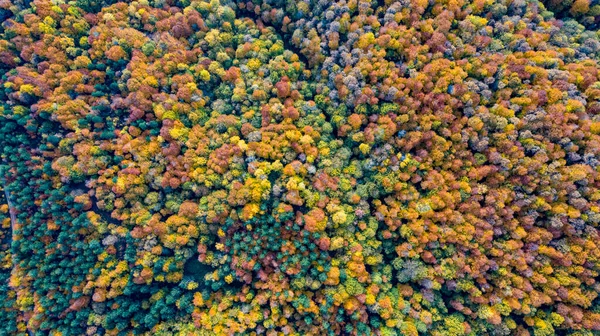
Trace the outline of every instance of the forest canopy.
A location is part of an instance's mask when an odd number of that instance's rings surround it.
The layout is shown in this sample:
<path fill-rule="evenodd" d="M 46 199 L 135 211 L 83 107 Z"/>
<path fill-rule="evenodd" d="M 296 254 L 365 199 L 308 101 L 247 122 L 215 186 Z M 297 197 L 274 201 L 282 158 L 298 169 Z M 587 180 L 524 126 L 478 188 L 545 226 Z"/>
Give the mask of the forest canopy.
<path fill-rule="evenodd" d="M 600 333 L 600 0 L 474 0 L 136 0 L 0 0 L 0 335 L 377 335 L 386 336 L 565 335 L 590 336 Z"/>

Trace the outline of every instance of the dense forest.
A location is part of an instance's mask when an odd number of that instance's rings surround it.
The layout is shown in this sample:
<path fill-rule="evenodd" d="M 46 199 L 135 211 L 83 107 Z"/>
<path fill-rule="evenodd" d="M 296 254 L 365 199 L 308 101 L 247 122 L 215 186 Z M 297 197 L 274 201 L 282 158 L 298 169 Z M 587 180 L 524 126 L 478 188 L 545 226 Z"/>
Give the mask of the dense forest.
<path fill-rule="evenodd" d="M 374 335 L 389 336 L 564 335 L 591 336 L 600 334 L 600 0 L 253 0 L 243 1 L 221 0 L 0 0 L 0 335 Z"/>

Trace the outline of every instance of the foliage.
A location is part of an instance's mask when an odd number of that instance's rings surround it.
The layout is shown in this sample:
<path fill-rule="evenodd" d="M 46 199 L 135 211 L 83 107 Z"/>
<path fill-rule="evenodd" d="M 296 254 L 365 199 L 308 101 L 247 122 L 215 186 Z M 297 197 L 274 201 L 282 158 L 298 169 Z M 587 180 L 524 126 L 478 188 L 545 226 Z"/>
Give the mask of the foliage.
<path fill-rule="evenodd" d="M 268 334 L 317 335 L 515 335 L 593 334 L 600 331 L 600 234 L 600 80 L 598 18 L 600 6 L 596 1 L 385 0 L 289 1 L 172 0 L 102 1 L 0 0 L 0 297 L 0 334 L 79 335 L 183 334 L 196 335 Z"/>

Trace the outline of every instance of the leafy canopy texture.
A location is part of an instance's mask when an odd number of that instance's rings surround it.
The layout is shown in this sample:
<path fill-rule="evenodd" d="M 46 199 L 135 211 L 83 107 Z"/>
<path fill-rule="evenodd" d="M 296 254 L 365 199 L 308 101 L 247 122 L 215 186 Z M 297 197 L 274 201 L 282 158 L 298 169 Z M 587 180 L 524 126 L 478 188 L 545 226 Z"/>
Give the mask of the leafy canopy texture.
<path fill-rule="evenodd" d="M 600 0 L 472 0 L 148 0 L 130 1 L 0 0 L 0 335 L 408 335 L 450 335 L 591 336 L 600 333 L 600 63 Z"/>

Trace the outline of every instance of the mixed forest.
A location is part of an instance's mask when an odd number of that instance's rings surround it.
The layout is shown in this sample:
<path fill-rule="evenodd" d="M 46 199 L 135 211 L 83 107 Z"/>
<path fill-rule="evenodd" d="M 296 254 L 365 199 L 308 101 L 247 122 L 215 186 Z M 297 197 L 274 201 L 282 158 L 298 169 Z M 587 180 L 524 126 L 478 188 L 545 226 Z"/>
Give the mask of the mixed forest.
<path fill-rule="evenodd" d="M 479 335 L 551 336 L 556 335 L 594 336 L 600 334 L 600 0 L 244 0 L 73 0 L 0 0 L 0 335 L 268 335 L 474 336 Z"/>

